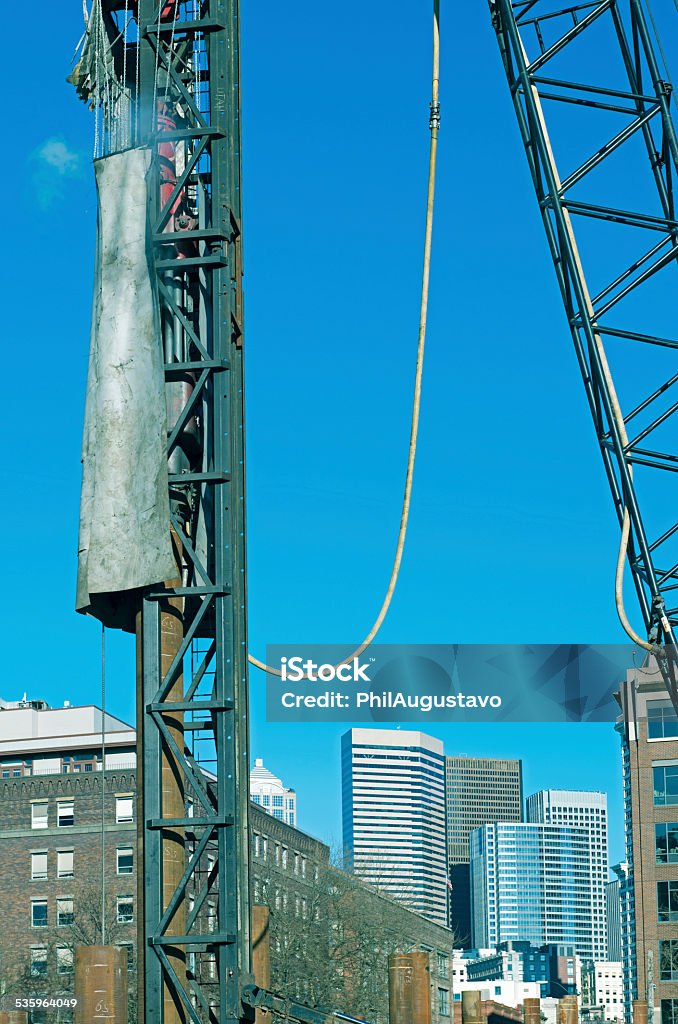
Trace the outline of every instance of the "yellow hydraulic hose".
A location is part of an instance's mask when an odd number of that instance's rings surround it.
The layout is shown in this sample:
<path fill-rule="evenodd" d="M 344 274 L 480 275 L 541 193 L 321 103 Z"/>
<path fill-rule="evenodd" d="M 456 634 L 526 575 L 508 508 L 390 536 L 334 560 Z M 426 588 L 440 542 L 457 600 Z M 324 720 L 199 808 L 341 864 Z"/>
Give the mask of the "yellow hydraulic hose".
<path fill-rule="evenodd" d="M 403 500 L 396 549 L 387 589 L 376 620 L 360 645 L 344 661 L 359 657 L 374 640 L 387 614 L 396 587 L 402 560 L 409 517 L 413 478 L 417 447 L 427 318 L 434 205 L 437 146 L 440 123 L 439 92 L 439 0 L 434 0 L 433 21 L 432 85 L 430 124 L 430 145 L 427 202 L 421 296 L 417 352 L 408 459 Z M 252 665 L 270 674 L 280 676 L 282 671 L 267 665 L 249 653 L 248 660 Z"/>

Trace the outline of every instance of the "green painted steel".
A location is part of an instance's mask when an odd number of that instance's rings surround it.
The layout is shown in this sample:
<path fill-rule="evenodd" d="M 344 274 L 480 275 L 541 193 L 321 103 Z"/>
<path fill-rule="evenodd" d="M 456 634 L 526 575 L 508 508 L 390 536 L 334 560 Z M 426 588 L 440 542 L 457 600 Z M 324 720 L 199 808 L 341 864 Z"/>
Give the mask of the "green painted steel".
<path fill-rule="evenodd" d="M 160 607 L 168 592 L 156 587 L 144 595 L 142 620 L 143 706 L 141 739 L 144 805 L 144 1017 L 146 1024 L 163 1024 L 163 984 L 171 985 L 187 1020 L 231 1022 L 254 1019 L 242 1000 L 245 987 L 250 984 L 249 825 L 243 379 L 241 271 L 239 37 L 238 0 L 207 0 L 199 5 L 141 0 L 139 8 L 142 141 L 154 148 L 152 236 L 166 360 L 166 379 L 184 388 L 168 440 L 173 528 L 183 549 L 184 577 L 173 593 L 185 600 L 184 642 L 165 677 L 161 671 Z M 162 828 L 186 829 L 186 868 L 166 911 L 162 909 Z M 187 800 L 185 819 L 162 817 L 160 769 L 163 748 L 181 765 Z M 162 711 L 182 710 L 186 721 L 183 751 L 168 729 Z M 184 900 L 187 907 L 185 935 L 167 934 L 173 910 Z M 179 977 L 166 953 L 168 947 L 183 947 L 187 957 L 187 980 Z M 179 704 L 167 700 L 173 683 L 184 672 L 184 698 Z M 174 145 L 177 174 L 167 179 L 168 143 Z M 207 851 L 214 865 L 208 876 L 205 866 Z"/>

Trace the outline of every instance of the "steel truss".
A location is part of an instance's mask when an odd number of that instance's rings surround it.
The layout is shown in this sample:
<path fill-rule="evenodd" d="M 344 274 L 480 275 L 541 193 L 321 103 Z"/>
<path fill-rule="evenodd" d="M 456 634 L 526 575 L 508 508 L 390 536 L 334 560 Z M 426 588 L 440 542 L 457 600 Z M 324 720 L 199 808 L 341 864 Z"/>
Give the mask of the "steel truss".
<path fill-rule="evenodd" d="M 248 772 L 241 239 L 239 52 L 238 0 L 205 0 L 175 3 L 140 0 L 138 11 L 141 141 L 153 148 L 151 235 L 165 345 L 167 395 L 182 396 L 169 425 L 168 452 L 173 529 L 181 573 L 175 586 L 154 588 L 143 595 L 141 635 L 142 712 L 140 716 L 143 792 L 143 946 L 139 956 L 144 978 L 143 1015 L 144 1024 L 161 1024 L 167 1017 L 162 990 L 169 990 L 176 1009 L 172 1018 L 198 1023 L 244 1020 L 243 989 L 250 981 Z M 183 870 L 170 898 L 163 889 L 163 844 L 171 835 L 185 841 Z M 160 775 L 164 757 L 185 793 L 184 812 L 178 816 L 164 811 Z M 163 666 L 162 617 L 173 604 L 183 605 L 181 642 Z M 168 145 L 176 154 L 169 170 L 165 155 Z M 177 910 L 182 907 L 182 927 L 176 935 Z M 211 851 L 210 869 L 204 871 L 207 849 Z M 184 221 L 175 220 L 180 207 Z"/>
<path fill-rule="evenodd" d="M 244 411 L 243 398 L 240 121 L 238 0 L 140 0 L 137 19 L 140 54 L 141 141 L 152 147 L 151 233 L 166 359 L 165 372 L 170 415 L 167 444 L 172 526 L 181 574 L 176 586 L 154 588 L 143 595 L 140 654 L 142 687 L 140 812 L 143 816 L 143 935 L 139 950 L 140 1017 L 147 1024 L 168 1024 L 166 989 L 172 994 L 172 1022 L 254 1021 L 256 1008 L 266 1008 L 274 1019 L 320 1024 L 352 1018 L 282 999 L 257 987 L 252 976 L 249 871 L 249 780 L 246 614 Z M 182 875 L 169 898 L 163 886 L 163 841 L 179 837 L 184 848 Z M 184 816 L 169 815 L 163 811 L 162 763 L 170 766 L 185 793 Z M 179 602 L 182 635 L 168 665 L 163 619 Z M 176 914 L 181 906 L 185 924 L 177 935 Z M 176 147 L 168 169 L 168 148 Z"/>
<path fill-rule="evenodd" d="M 650 388 L 647 369 L 657 350 L 676 350 L 678 340 L 631 327 L 628 307 L 642 301 L 649 312 L 656 304 L 654 289 L 669 266 L 668 304 L 673 304 L 678 237 L 674 190 L 678 160 L 678 145 L 670 108 L 672 87 L 660 68 L 640 0 L 596 0 L 564 6 L 557 0 L 489 0 L 490 10 L 572 336 L 620 525 L 628 508 L 631 523 L 628 559 L 648 638 L 654 643 L 672 645 L 678 620 L 678 602 L 671 597 L 678 588 L 678 559 L 669 552 L 678 532 L 678 522 L 672 518 L 653 533 L 644 522 L 639 499 L 640 481 L 660 497 L 665 516 L 676 516 L 675 492 L 667 493 L 678 463 L 675 427 L 678 402 L 667 404 L 669 390 L 678 383 L 678 374 L 672 373 Z M 614 114 L 618 121 L 578 165 L 563 173 L 553 152 L 563 140 L 558 134 L 558 115 L 562 116 L 565 104 L 582 123 L 595 110 L 606 127 Z M 601 284 L 591 293 L 585 272 L 585 240 L 592 220 L 633 229 L 651 237 L 631 260 L 620 266 L 613 234 L 594 266 L 596 278 L 602 267 Z M 623 381 L 619 389 L 628 436 L 625 444 L 613 416 L 613 399 L 599 350 L 612 365 L 636 349 L 641 368 L 634 385 L 645 389 L 631 402 L 625 402 Z M 648 187 L 637 191 L 632 210 L 609 203 L 610 172 L 603 174 L 612 159 L 622 159 L 630 180 L 645 173 Z M 671 671 L 666 670 L 675 704 L 677 695 Z"/>

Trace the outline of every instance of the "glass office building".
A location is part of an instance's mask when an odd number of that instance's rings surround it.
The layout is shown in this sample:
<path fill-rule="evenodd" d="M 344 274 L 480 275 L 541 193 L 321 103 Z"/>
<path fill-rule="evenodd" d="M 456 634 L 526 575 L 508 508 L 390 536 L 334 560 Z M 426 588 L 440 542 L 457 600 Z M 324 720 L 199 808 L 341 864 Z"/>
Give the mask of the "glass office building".
<path fill-rule="evenodd" d="M 521 823 L 497 823 L 485 825 L 472 833 L 470 839 L 470 860 L 474 947 L 488 948 L 509 940 L 530 942 L 535 945 L 550 943 L 571 943 L 582 959 L 603 960 L 606 954 L 605 909 L 601 914 L 591 900 L 591 838 L 588 828 L 561 824 Z"/>

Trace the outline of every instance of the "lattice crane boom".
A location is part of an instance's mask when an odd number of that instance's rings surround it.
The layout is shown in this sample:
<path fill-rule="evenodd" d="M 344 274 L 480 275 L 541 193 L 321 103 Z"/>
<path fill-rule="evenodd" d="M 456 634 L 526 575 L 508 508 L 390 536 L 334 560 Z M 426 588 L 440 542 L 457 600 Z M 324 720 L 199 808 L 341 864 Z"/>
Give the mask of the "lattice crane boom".
<path fill-rule="evenodd" d="M 662 75 L 641 0 L 596 0 L 564 6 L 557 0 L 489 0 L 491 14 L 598 441 L 622 533 L 622 544 L 638 598 L 646 641 L 659 657 L 674 702 L 678 707 L 673 650 L 678 619 L 678 567 L 675 474 L 678 470 L 677 403 L 670 400 L 676 383 L 674 341 L 660 310 L 671 309 L 678 254 L 678 235 L 674 191 L 678 161 L 678 146 L 672 112 L 672 89 L 667 70 Z M 620 617 L 625 616 L 620 584 L 617 595 Z"/>

